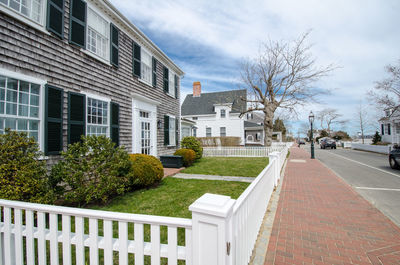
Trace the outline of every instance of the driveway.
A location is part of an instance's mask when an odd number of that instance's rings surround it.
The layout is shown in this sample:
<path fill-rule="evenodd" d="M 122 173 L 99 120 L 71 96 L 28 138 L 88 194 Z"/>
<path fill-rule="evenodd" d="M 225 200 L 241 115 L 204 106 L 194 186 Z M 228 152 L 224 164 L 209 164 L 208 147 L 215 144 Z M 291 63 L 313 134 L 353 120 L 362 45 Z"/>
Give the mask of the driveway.
<path fill-rule="evenodd" d="M 394 170 L 389 167 L 387 155 L 373 153 L 361 151 L 345 149 L 332 149 L 322 150 L 316 145 L 315 152 L 315 157 L 332 170 L 344 180 L 353 187 L 353 189 L 359 193 L 370 202 L 400 227 L 400 170 Z M 308 151 L 310 151 L 310 144 L 304 147 Z"/>

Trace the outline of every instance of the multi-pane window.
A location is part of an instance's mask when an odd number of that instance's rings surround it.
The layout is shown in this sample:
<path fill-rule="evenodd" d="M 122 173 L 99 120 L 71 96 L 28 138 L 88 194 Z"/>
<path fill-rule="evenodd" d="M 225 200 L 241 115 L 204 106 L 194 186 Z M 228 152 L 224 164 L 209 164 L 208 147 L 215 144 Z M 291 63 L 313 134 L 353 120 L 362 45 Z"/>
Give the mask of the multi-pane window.
<path fill-rule="evenodd" d="M 169 71 L 169 94 L 173 96 L 174 98 L 175 96 L 175 74 L 171 71 Z"/>
<path fill-rule="evenodd" d="M 174 146 L 176 145 L 176 123 L 175 118 L 171 117 L 169 117 L 169 145 Z"/>
<path fill-rule="evenodd" d="M 108 22 L 104 19 L 97 13 L 88 7 L 87 10 L 87 49 L 93 53 L 106 60 L 109 60 L 109 37 L 110 27 Z"/>
<path fill-rule="evenodd" d="M 33 21 L 42 25 L 43 23 L 44 11 L 44 0 L 0 0 L 1 4 L 5 5 L 13 10 L 26 17 Z"/>
<path fill-rule="evenodd" d="M 108 131 L 109 127 L 108 116 L 109 104 L 108 102 L 88 97 L 87 100 L 87 135 L 97 135 L 95 136 L 103 135 L 108 136 Z"/>
<path fill-rule="evenodd" d="M 151 84 L 152 80 L 152 56 L 146 51 L 142 48 L 141 51 L 141 79 L 146 82 L 146 83 Z"/>
<path fill-rule="evenodd" d="M 220 114 L 221 118 L 225 118 L 226 116 L 226 110 L 225 109 L 221 109 Z"/>
<path fill-rule="evenodd" d="M 211 127 L 207 127 L 206 130 L 206 137 L 211 137 L 212 135 Z"/>
<path fill-rule="evenodd" d="M 39 139 L 39 126 L 40 120 L 39 116 L 40 98 L 40 85 L 6 77 L 0 75 L 0 133 L 4 133 L 4 129 L 9 128 L 21 132 L 26 132 L 28 136 L 33 137 L 38 141 Z"/>
<path fill-rule="evenodd" d="M 220 135 L 221 137 L 225 137 L 226 135 L 226 127 L 220 127 Z"/>

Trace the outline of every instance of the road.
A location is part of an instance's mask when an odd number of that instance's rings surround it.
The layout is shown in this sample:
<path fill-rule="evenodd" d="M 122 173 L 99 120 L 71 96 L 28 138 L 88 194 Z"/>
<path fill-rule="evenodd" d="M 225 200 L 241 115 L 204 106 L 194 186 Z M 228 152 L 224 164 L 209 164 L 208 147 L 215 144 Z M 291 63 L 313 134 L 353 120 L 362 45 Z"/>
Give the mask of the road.
<path fill-rule="evenodd" d="M 396 224 L 400 227 L 400 170 L 394 170 L 390 168 L 387 155 L 378 154 L 374 153 L 354 150 L 344 149 L 321 150 L 317 145 L 315 151 L 315 157 L 348 183 L 355 190 L 376 207 Z M 310 144 L 304 147 L 308 151 L 310 151 Z"/>

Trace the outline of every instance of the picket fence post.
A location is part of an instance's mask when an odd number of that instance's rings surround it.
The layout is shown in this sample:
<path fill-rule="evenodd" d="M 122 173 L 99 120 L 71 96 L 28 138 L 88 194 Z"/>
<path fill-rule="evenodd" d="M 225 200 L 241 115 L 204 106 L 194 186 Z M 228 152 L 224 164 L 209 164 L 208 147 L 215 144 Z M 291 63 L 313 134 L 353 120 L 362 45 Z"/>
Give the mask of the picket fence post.
<path fill-rule="evenodd" d="M 192 212 L 193 250 L 193 265 L 233 265 L 232 241 L 233 237 L 232 218 L 233 208 L 236 201 L 227 196 L 218 195 L 206 193 L 189 206 L 189 210 Z"/>
<path fill-rule="evenodd" d="M 280 177 L 280 153 L 278 152 L 273 152 L 269 154 L 270 159 L 269 163 L 274 163 L 274 182 L 275 188 L 278 184 L 278 181 Z"/>

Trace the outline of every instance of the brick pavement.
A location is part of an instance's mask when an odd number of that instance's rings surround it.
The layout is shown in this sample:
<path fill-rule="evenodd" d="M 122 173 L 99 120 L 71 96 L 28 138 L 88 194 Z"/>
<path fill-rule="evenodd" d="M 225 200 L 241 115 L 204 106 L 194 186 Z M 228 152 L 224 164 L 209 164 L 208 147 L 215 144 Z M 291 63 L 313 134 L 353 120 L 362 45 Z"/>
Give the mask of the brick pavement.
<path fill-rule="evenodd" d="M 358 194 L 346 183 L 316 159 L 314 160 L 309 159 L 309 153 L 297 147 L 293 147 L 288 162 L 267 252 L 265 264 L 338 264 L 342 265 L 351 264 L 395 264 L 400 265 L 400 229 L 378 210 Z"/>

